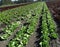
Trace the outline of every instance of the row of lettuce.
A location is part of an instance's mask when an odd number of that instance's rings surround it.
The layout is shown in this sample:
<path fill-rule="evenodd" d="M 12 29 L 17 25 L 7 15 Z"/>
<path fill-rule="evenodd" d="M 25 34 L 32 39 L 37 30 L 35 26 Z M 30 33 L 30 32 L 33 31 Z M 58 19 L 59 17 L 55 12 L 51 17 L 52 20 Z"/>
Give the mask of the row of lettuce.
<path fill-rule="evenodd" d="M 41 28 L 41 32 L 42 34 L 40 38 L 41 38 L 40 45 L 42 47 L 51 47 L 49 46 L 50 42 L 51 37 L 52 38 L 56 39 L 58 36 L 56 32 L 56 26 L 55 22 L 54 22 L 52 17 L 45 3 L 46 2 L 39 2 L 32 4 L 24 6 L 23 6 L 9 10 L 2 12 L 0 12 L 0 25 L 3 24 L 7 25 L 5 26 L 7 27 L 3 28 L 2 32 L 4 33 L 2 34 L 0 34 L 0 40 L 6 40 L 10 37 L 8 36 L 11 36 L 17 28 L 21 25 L 23 25 L 21 27 L 16 33 L 13 38 L 13 39 L 10 40 L 7 46 L 8 47 L 25 47 L 28 42 L 28 41 L 30 37 L 33 33 L 35 30 L 38 23 L 39 16 L 40 17 L 42 17 L 42 21 L 41 25 L 42 23 Z M 43 16 L 40 16 L 41 15 Z M 23 23 L 24 22 L 26 23 Z"/>
<path fill-rule="evenodd" d="M 58 33 L 57 35 L 56 28 L 57 26 L 54 21 L 48 8 L 46 4 L 44 3 L 43 2 L 42 14 L 42 22 L 41 29 L 42 27 L 41 32 L 42 34 L 40 38 L 41 38 L 40 45 L 42 47 L 50 47 L 50 40 L 53 39 L 57 39 L 58 37 Z"/>

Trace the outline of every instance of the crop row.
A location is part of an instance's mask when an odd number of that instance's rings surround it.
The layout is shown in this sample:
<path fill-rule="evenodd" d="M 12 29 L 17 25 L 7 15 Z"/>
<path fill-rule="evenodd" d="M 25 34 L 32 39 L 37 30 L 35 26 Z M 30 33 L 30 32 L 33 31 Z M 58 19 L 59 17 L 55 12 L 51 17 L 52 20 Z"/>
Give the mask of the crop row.
<path fill-rule="evenodd" d="M 53 39 L 51 38 L 56 39 L 58 38 L 58 36 L 56 32 L 56 25 L 48 9 L 45 3 L 43 4 L 42 13 L 42 23 L 41 28 L 42 26 L 41 33 L 42 33 L 41 38 L 40 46 L 43 47 L 50 47 L 50 39 Z"/>

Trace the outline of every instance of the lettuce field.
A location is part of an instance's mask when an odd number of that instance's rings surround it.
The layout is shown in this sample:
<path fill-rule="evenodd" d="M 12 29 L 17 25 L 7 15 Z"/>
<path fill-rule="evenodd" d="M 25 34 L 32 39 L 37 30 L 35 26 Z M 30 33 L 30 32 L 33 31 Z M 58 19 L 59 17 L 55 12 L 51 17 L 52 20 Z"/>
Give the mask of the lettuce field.
<path fill-rule="evenodd" d="M 44 2 L 36 2 L 34 3 L 29 3 L 31 4 L 21 6 L 14 8 L 3 11 L 1 12 L 0 10 L 0 47 L 59 47 L 60 43 L 59 42 L 59 35 L 57 31 L 58 31 L 57 27 L 58 29 L 58 25 L 55 19 L 51 10 L 52 9 L 48 9 L 50 8 L 49 4 L 50 5 L 48 1 L 48 3 Z"/>

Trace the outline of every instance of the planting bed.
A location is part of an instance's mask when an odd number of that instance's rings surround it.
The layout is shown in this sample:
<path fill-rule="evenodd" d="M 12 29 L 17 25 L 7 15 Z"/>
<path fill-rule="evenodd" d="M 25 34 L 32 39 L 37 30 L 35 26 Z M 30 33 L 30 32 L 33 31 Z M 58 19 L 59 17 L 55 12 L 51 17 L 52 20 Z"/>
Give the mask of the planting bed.
<path fill-rule="evenodd" d="M 47 2 L 47 5 L 52 15 L 52 16 L 54 19 L 57 25 L 57 32 L 59 36 L 57 40 L 55 40 L 55 43 L 56 47 L 60 47 L 60 1 L 56 1 L 54 2 Z M 54 42 L 54 41 L 53 40 L 53 42 Z M 54 47 L 55 47 L 55 46 L 54 45 Z"/>
<path fill-rule="evenodd" d="M 56 28 L 57 28 L 56 24 L 53 19 L 49 10 L 45 2 L 37 2 L 35 3 L 34 3 L 27 5 L 15 8 L 14 8 L 10 10 L 11 9 L 1 12 L 0 13 L 0 47 L 56 47 L 56 43 L 55 43 L 58 38 L 58 35 L 56 31 L 57 31 Z"/>

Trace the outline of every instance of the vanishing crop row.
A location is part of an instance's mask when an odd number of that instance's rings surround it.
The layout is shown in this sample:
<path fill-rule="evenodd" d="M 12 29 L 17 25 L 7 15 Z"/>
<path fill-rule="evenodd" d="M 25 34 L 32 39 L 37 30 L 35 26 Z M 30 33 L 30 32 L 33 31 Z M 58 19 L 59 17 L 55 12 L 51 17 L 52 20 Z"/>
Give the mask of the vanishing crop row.
<path fill-rule="evenodd" d="M 56 25 L 53 19 L 49 10 L 48 9 L 48 8 L 44 2 L 42 10 L 42 23 L 41 28 L 42 26 L 41 33 L 42 33 L 41 38 L 40 46 L 43 47 L 50 47 L 50 39 L 53 39 L 51 38 L 56 39 L 58 38 L 58 36 L 56 32 Z"/>

